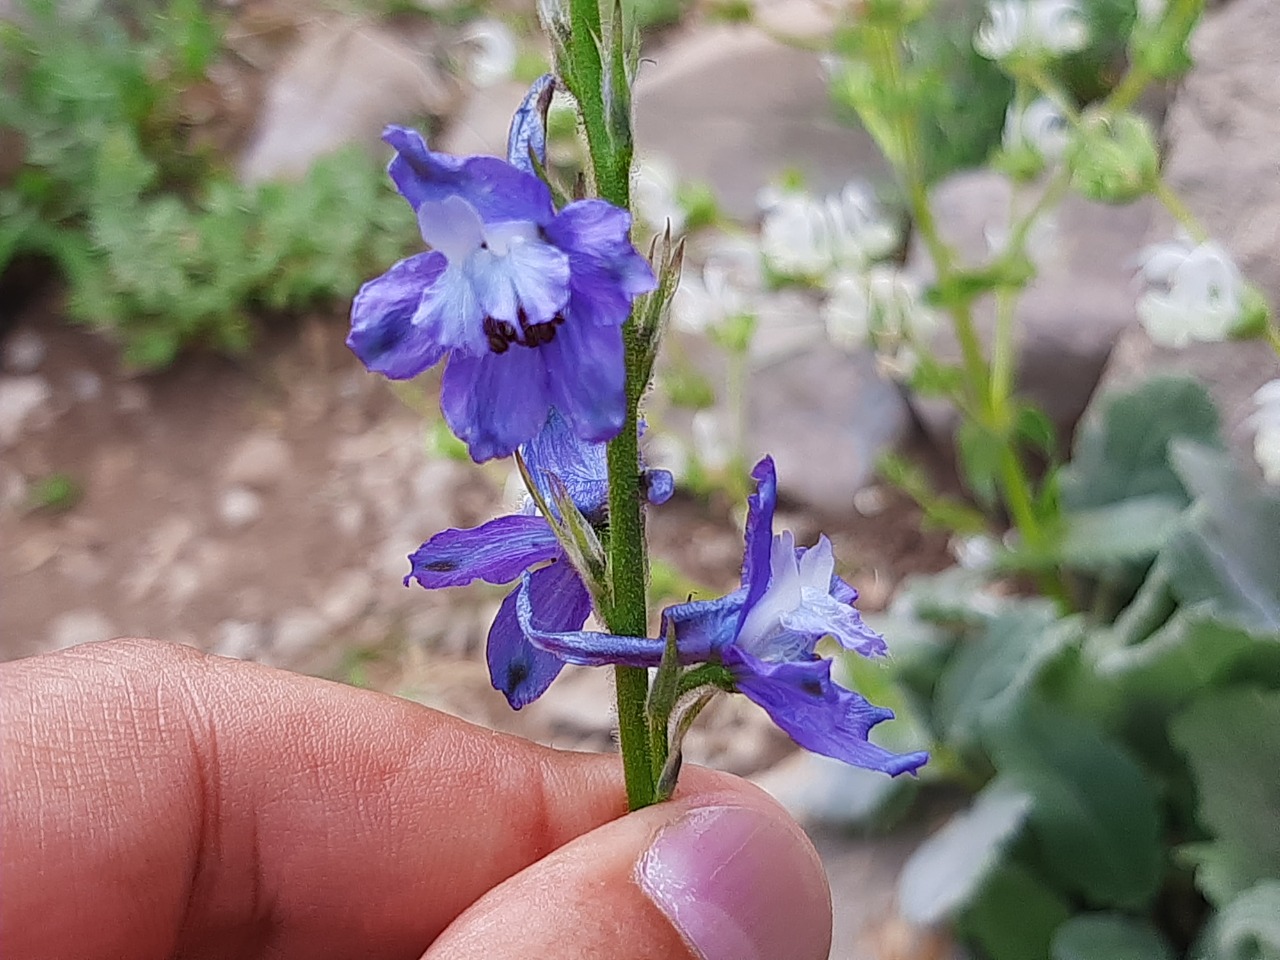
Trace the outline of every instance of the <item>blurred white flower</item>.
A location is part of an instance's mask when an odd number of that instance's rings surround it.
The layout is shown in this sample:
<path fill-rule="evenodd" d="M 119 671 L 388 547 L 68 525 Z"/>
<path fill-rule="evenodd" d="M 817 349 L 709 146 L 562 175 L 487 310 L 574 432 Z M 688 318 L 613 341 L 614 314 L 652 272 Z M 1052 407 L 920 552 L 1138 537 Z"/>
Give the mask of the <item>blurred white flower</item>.
<path fill-rule="evenodd" d="M 1257 408 L 1247 422 L 1254 427 L 1254 455 L 1268 483 L 1280 486 L 1280 379 L 1275 379 L 1263 385 L 1252 397 Z"/>
<path fill-rule="evenodd" d="M 870 278 L 866 275 L 850 274 L 840 274 L 831 285 L 828 297 L 821 309 L 821 315 L 829 338 L 838 345 L 851 350 L 865 345 L 870 340 L 873 308 Z"/>
<path fill-rule="evenodd" d="M 1242 318 L 1245 287 L 1243 276 L 1228 252 L 1214 240 L 1197 244 L 1186 238 L 1149 246 L 1140 256 L 1140 271 L 1148 287 L 1136 305 L 1139 319 L 1154 342 L 1165 346 L 1182 347 L 1192 340 L 1211 342 L 1225 340 Z"/>
<path fill-rule="evenodd" d="M 897 230 L 885 220 L 874 199 L 865 188 L 851 181 L 839 194 L 819 199 L 808 194 L 770 189 L 761 192 L 760 203 L 764 210 L 760 246 L 765 260 L 776 270 L 785 275 L 819 279 L 842 267 L 862 267 L 888 254 L 897 243 Z"/>
<path fill-rule="evenodd" d="M 887 256 L 893 251 L 898 241 L 898 230 L 887 221 L 870 191 L 860 184 L 851 182 L 846 184 L 839 195 L 826 198 L 825 203 L 827 214 L 832 223 L 833 258 L 836 266 L 858 263 L 869 263 Z"/>
<path fill-rule="evenodd" d="M 760 292 L 764 285 L 760 247 L 757 236 L 739 233 L 716 233 L 711 241 L 704 258 L 704 263 L 714 263 L 723 268 L 738 287 L 753 294 Z"/>
<path fill-rule="evenodd" d="M 994 60 L 1006 59 L 1012 56 L 1056 56 L 1076 52 L 1084 48 L 1088 41 L 1088 26 L 1077 0 L 987 0 L 987 18 L 979 28 L 974 39 L 974 47 L 981 56 Z"/>
<path fill-rule="evenodd" d="M 500 21 L 488 19 L 474 22 L 464 35 L 464 39 L 472 49 L 467 64 L 467 76 L 471 83 L 480 88 L 491 87 L 510 78 L 515 67 L 518 50 L 516 38 L 512 31 Z"/>
<path fill-rule="evenodd" d="M 633 205 L 640 218 L 651 230 L 661 233 L 670 225 L 673 234 L 681 233 L 687 216 L 677 197 L 679 180 L 674 166 L 665 158 L 650 156 L 639 159 L 632 190 Z"/>
<path fill-rule="evenodd" d="M 900 269 L 878 263 L 863 274 L 842 273 L 832 284 L 829 297 L 822 307 L 822 316 L 829 338 L 838 345 L 848 348 L 872 345 L 883 368 L 892 375 L 907 376 L 914 368 L 918 356 L 912 344 L 931 338 L 938 326 L 937 316 L 921 302 L 921 290 L 918 282 Z"/>
<path fill-rule="evenodd" d="M 709 408 L 696 411 L 692 419 L 692 437 L 693 451 L 702 467 L 713 472 L 723 469 L 729 464 L 733 452 L 729 428 L 726 423 L 726 417 L 719 411 Z"/>
<path fill-rule="evenodd" d="M 819 276 L 829 269 L 831 260 L 829 234 L 830 230 L 822 206 L 807 194 L 788 194 L 770 203 L 763 220 L 761 230 L 761 251 L 766 261 L 779 272 L 791 276 Z"/>
<path fill-rule="evenodd" d="M 1006 151 L 1031 150 L 1046 160 L 1051 162 L 1061 159 L 1070 141 L 1070 131 L 1066 118 L 1048 98 L 1040 98 L 1033 101 L 1020 111 L 1012 103 L 1007 113 L 1003 134 L 1002 145 Z"/>
<path fill-rule="evenodd" d="M 729 269 L 725 264 L 711 260 L 700 270 L 685 268 L 672 301 L 672 321 L 677 328 L 689 333 L 703 333 L 709 328 L 719 327 L 732 318 L 751 313 L 752 306 L 748 293 L 735 284 Z"/>

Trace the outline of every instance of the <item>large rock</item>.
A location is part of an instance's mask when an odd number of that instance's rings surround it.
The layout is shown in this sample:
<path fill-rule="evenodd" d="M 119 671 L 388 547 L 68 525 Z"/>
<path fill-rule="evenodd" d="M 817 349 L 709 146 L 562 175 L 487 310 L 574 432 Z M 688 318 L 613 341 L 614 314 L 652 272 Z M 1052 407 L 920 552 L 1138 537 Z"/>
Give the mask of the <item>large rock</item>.
<path fill-rule="evenodd" d="M 1136 292 L 1133 277 L 1136 255 L 1145 242 L 1153 214 L 1147 201 L 1118 207 L 1094 203 L 1072 194 L 1063 202 L 1032 246 L 1039 273 L 1018 302 L 1016 376 L 1019 389 L 1045 410 L 1060 428 L 1068 431 L 1079 418 L 1097 384 L 1116 339 L 1134 321 Z M 930 198 L 940 230 L 965 266 L 976 266 L 990 259 L 990 242 L 1007 232 L 1014 188 L 1003 175 L 986 170 L 956 174 L 935 187 Z M 931 402 L 920 405 L 927 425 L 946 434 L 958 420 L 951 407 Z M 975 319 L 989 355 L 994 327 L 994 307 L 990 297 L 978 302 Z M 908 270 L 930 282 L 935 271 L 922 243 L 917 239 L 909 255 Z M 944 357 L 959 359 L 959 348 L 947 322 L 934 347 Z M 1032 200 L 1018 198 L 1023 209 Z"/>
<path fill-rule="evenodd" d="M 833 513 L 851 513 L 855 494 L 872 479 L 879 455 L 903 437 L 910 425 L 906 404 L 897 388 L 880 377 L 871 353 L 847 354 L 828 344 L 821 344 L 756 368 L 750 377 L 747 440 L 754 455 L 771 454 L 776 462 L 785 494 L 815 509 Z"/>
<path fill-rule="evenodd" d="M 1207 14 L 1193 41 L 1194 66 L 1168 114 L 1165 131 L 1169 146 L 1165 168 L 1170 184 L 1209 229 L 1237 258 L 1246 275 L 1261 288 L 1275 310 L 1280 304 L 1280 139 L 1280 87 L 1275 82 L 1274 53 L 1280 43 L 1280 8 L 1270 0 L 1234 0 Z M 1223 415 L 1225 437 L 1245 462 L 1251 462 L 1252 429 L 1246 422 L 1253 410 L 1252 395 L 1262 383 L 1280 376 L 1280 359 L 1261 341 L 1194 345 L 1178 350 L 1155 346 L 1135 322 L 1120 339 L 1105 379 L 1106 385 L 1120 385 L 1160 372 L 1183 372 L 1198 378 L 1210 388 Z M 1152 241 L 1170 238 L 1176 227 L 1163 215 L 1151 233 Z"/>
<path fill-rule="evenodd" d="M 756 217 L 756 194 L 786 170 L 799 170 L 817 193 L 835 191 L 850 179 L 887 176 L 887 164 L 868 134 L 835 119 L 819 55 L 786 45 L 753 28 L 743 26 L 701 25 L 646 53 L 636 85 L 636 155 L 669 159 L 681 179 L 711 183 L 727 214 L 744 220 Z M 509 83 L 473 94 L 440 139 L 443 147 L 451 152 L 503 154 L 512 112 L 526 89 L 521 84 Z M 791 2 L 770 14 L 773 28 L 790 14 L 796 24 L 812 24 L 820 14 L 812 3 Z"/>
<path fill-rule="evenodd" d="M 304 32 L 296 48 L 270 80 L 256 130 L 240 162 L 240 176 L 248 182 L 302 176 L 316 158 L 348 143 L 375 146 L 386 123 L 407 122 L 424 115 L 446 116 L 456 104 L 460 87 L 445 68 L 437 64 L 429 34 L 414 38 L 357 20 L 329 18 L 320 20 Z"/>
<path fill-rule="evenodd" d="M 1165 168 L 1169 182 L 1212 232 L 1236 254 L 1246 274 L 1263 287 L 1273 301 L 1280 300 L 1280 206 L 1280 86 L 1275 83 L 1274 53 L 1280 41 L 1280 7 L 1269 0 L 1235 0 L 1207 14 L 1193 39 L 1194 70 L 1189 74 L 1168 115 L 1165 132 L 1169 147 Z"/>
<path fill-rule="evenodd" d="M 880 152 L 866 131 L 839 122 L 832 111 L 826 78 L 818 54 L 782 44 L 750 26 L 704 26 L 649 54 L 654 62 L 643 62 L 635 91 L 637 153 L 664 156 L 672 161 L 681 177 L 710 182 L 728 214 L 746 220 L 754 216 L 756 193 L 786 170 L 799 170 L 816 192 L 832 191 L 852 178 L 876 178 L 888 170 Z"/>

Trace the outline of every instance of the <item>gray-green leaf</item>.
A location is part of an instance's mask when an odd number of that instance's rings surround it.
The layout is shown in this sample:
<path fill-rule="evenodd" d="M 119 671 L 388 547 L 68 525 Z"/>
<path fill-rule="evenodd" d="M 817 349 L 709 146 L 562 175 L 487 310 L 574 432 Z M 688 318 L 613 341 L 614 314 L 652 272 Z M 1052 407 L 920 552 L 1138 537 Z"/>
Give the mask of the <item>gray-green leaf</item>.
<path fill-rule="evenodd" d="M 1223 905 L 1255 883 L 1280 876 L 1280 762 L 1280 692 L 1249 688 L 1208 692 L 1171 723 L 1171 741 L 1187 757 L 1197 788 L 1199 821 L 1213 836 L 1213 840 L 1183 850 L 1197 863 L 1196 880 L 1201 890 L 1215 903 Z"/>
<path fill-rule="evenodd" d="M 1075 916 L 1057 929 L 1052 944 L 1052 960 L 1172 960 L 1173 952 L 1162 936 L 1148 925 L 1121 914 L 1086 914 Z"/>
<path fill-rule="evenodd" d="M 1091 412 L 1077 436 L 1073 461 L 1061 472 L 1061 493 L 1064 507 L 1073 511 L 1115 503 L 1131 497 L 1166 495 L 1184 504 L 1188 501 L 1181 483 L 1169 463 L 1168 445 L 1175 438 L 1186 438 L 1219 448 L 1219 417 L 1205 388 L 1190 378 L 1162 377 L 1147 381 L 1131 391 L 1104 396 L 1096 412 Z"/>
<path fill-rule="evenodd" d="M 969 903 L 980 891 L 985 881 L 1000 861 L 1007 846 L 1019 833 L 1034 801 L 1030 795 L 997 782 L 982 790 L 968 810 L 958 814 L 916 850 L 905 866 L 899 881 L 898 894 L 900 909 L 905 918 L 916 924 L 927 925 L 941 921 Z"/>
<path fill-rule="evenodd" d="M 1069 890 L 1100 906 L 1139 907 L 1148 903 L 1158 887 L 1164 865 L 1156 791 L 1129 753 L 1087 720 L 1026 698 L 1017 712 L 989 725 L 984 734 L 1001 775 L 1036 798 L 1029 824 L 1045 874 L 1062 888 Z"/>

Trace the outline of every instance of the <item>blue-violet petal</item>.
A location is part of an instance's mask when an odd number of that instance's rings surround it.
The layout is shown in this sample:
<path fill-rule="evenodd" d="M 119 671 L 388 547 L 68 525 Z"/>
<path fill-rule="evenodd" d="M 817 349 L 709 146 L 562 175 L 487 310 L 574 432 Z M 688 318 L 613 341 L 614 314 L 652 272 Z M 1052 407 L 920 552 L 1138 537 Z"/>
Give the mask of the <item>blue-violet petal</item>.
<path fill-rule="evenodd" d="M 549 526 L 541 516 L 509 515 L 499 517 L 475 528 L 445 530 L 432 537 L 409 557 L 413 569 L 404 582 L 416 579 L 424 588 L 431 589 L 464 585 L 478 579 L 497 584 L 512 582 L 530 566 L 559 556 L 560 548 Z"/>
<path fill-rule="evenodd" d="M 394 125 L 386 128 L 382 139 L 398 151 L 387 170 L 397 188 L 415 210 L 428 201 L 441 201 L 450 196 L 459 196 L 473 207 L 485 223 L 515 220 L 526 220 L 542 225 L 549 224 L 555 214 L 549 189 L 538 177 L 515 167 L 496 157 L 476 156 L 461 158 L 431 151 L 419 133 L 409 128 Z"/>
<path fill-rule="evenodd" d="M 869 742 L 867 736 L 873 726 L 892 717 L 892 711 L 871 704 L 859 695 L 836 684 L 830 677 L 831 662 L 827 660 L 773 663 L 762 661 L 735 647 L 726 651 L 725 662 L 733 673 L 737 689 L 767 711 L 777 725 L 806 749 L 858 766 L 894 775 L 914 771 L 928 760 L 927 753 L 897 754 Z"/>
<path fill-rule="evenodd" d="M 530 574 L 526 574 L 517 592 L 516 611 L 524 634 L 531 643 L 566 662 L 581 665 L 597 666 L 619 664 L 641 667 L 657 666 L 661 660 L 664 645 L 662 641 L 643 637 L 631 637 L 591 631 L 571 630 L 558 627 L 546 613 L 538 608 L 539 596 Z"/>
<path fill-rule="evenodd" d="M 434 285 L 446 268 L 445 258 L 437 252 L 416 254 L 397 263 L 384 274 L 364 284 L 354 299 L 351 314 L 352 327 L 346 343 L 368 369 L 396 380 L 412 378 L 440 361 L 448 350 L 429 331 L 413 323 L 425 290 Z"/>
<path fill-rule="evenodd" d="M 520 444 L 534 436 L 546 419 L 549 407 L 546 366 L 539 350 L 514 346 L 502 354 L 485 354 L 478 357 L 451 355 L 442 380 L 441 403 L 443 414 L 451 430 L 468 445 L 470 455 L 476 463 L 512 454 Z"/>
<path fill-rule="evenodd" d="M 518 710 L 537 699 L 551 684 L 564 666 L 562 659 L 531 644 L 526 637 L 516 612 L 518 593 L 522 587 L 516 587 L 504 600 L 489 632 L 486 655 L 493 686 L 504 694 L 512 707 Z M 564 558 L 528 574 L 528 584 L 537 622 L 552 630 L 574 630 L 584 624 L 591 611 L 590 597 L 573 567 Z"/>

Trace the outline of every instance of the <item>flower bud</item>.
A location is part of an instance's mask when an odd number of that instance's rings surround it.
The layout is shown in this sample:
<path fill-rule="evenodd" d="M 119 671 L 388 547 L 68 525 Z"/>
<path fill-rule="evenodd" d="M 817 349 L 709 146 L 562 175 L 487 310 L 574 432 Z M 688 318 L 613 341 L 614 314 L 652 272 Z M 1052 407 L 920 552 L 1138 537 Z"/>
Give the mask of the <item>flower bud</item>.
<path fill-rule="evenodd" d="M 1105 203 L 1120 204 L 1128 203 L 1149 192 L 1156 182 L 1159 174 L 1159 154 L 1154 134 L 1147 120 L 1133 114 L 1124 114 L 1114 117 L 1087 113 L 1069 153 L 1074 187 L 1090 199 Z"/>

